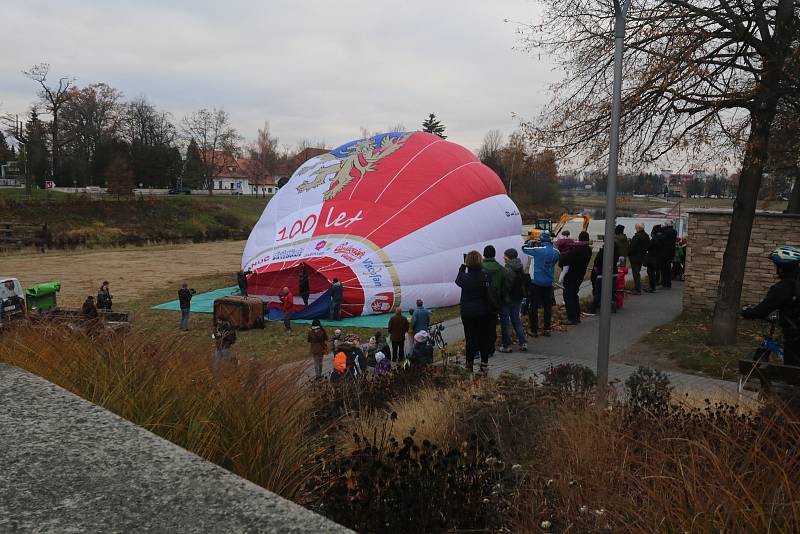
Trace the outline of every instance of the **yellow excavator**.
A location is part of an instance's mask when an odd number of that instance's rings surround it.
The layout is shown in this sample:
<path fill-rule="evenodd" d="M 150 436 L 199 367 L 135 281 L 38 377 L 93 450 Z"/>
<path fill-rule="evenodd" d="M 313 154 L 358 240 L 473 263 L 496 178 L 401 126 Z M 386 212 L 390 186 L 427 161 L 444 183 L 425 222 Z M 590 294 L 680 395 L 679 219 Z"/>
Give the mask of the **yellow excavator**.
<path fill-rule="evenodd" d="M 576 214 L 564 213 L 555 225 L 551 219 L 537 219 L 534 228 L 528 231 L 528 240 L 538 242 L 540 234 L 545 231 L 549 232 L 554 240 L 562 230 L 566 223 L 572 220 L 583 219 L 582 230 L 587 231 L 591 218 L 589 214 Z"/>

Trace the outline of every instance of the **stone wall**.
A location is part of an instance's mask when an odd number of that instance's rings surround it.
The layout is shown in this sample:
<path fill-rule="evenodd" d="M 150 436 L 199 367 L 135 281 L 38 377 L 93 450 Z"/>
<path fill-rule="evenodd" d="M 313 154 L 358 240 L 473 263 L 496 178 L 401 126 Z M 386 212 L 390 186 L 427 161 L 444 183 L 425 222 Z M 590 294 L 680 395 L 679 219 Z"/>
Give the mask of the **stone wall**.
<path fill-rule="evenodd" d="M 0 533 L 45 532 L 199 533 L 343 534 L 351 531 L 270 492 L 98 406 L 23 370 L 0 363 Z"/>
<path fill-rule="evenodd" d="M 726 246 L 732 210 L 699 210 L 689 210 L 688 227 L 688 243 L 685 286 L 683 296 L 684 310 L 713 309 L 717 294 L 723 254 Z M 741 300 L 743 304 L 760 302 L 769 287 L 777 281 L 774 266 L 767 256 L 777 245 L 787 245 L 800 246 L 800 215 L 794 215 L 770 212 L 757 212 L 753 226 L 747 260 Z"/>

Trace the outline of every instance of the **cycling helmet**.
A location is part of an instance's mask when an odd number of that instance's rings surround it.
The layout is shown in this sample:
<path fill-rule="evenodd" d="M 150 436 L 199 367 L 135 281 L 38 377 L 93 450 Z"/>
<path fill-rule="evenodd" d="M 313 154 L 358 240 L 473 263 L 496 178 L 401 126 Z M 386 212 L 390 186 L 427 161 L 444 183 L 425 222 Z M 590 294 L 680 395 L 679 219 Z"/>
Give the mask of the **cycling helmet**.
<path fill-rule="evenodd" d="M 791 266 L 800 264 L 800 248 L 786 245 L 781 245 L 769 254 L 769 259 L 778 266 Z"/>

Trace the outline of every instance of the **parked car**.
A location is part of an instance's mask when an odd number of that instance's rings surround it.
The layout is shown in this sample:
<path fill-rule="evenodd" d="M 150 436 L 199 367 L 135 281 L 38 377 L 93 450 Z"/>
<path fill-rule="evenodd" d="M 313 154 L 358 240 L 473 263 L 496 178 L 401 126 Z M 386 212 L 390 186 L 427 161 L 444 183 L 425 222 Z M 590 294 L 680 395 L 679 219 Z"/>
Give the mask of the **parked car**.
<path fill-rule="evenodd" d="M 180 194 L 184 194 L 188 195 L 192 193 L 192 189 L 190 187 L 184 186 L 178 186 L 180 187 L 175 187 L 168 190 L 168 194 L 173 195 Z"/>

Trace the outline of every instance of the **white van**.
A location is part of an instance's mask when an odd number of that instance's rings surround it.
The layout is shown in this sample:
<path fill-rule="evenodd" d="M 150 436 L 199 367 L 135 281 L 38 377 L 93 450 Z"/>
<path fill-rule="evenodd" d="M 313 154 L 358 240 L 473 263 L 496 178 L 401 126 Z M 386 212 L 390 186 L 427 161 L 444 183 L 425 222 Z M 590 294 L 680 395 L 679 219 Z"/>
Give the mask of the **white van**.
<path fill-rule="evenodd" d="M 11 277 L 6 277 L 0 276 L 0 327 L 8 319 L 25 314 L 25 302 L 23 289 L 18 279 Z"/>

